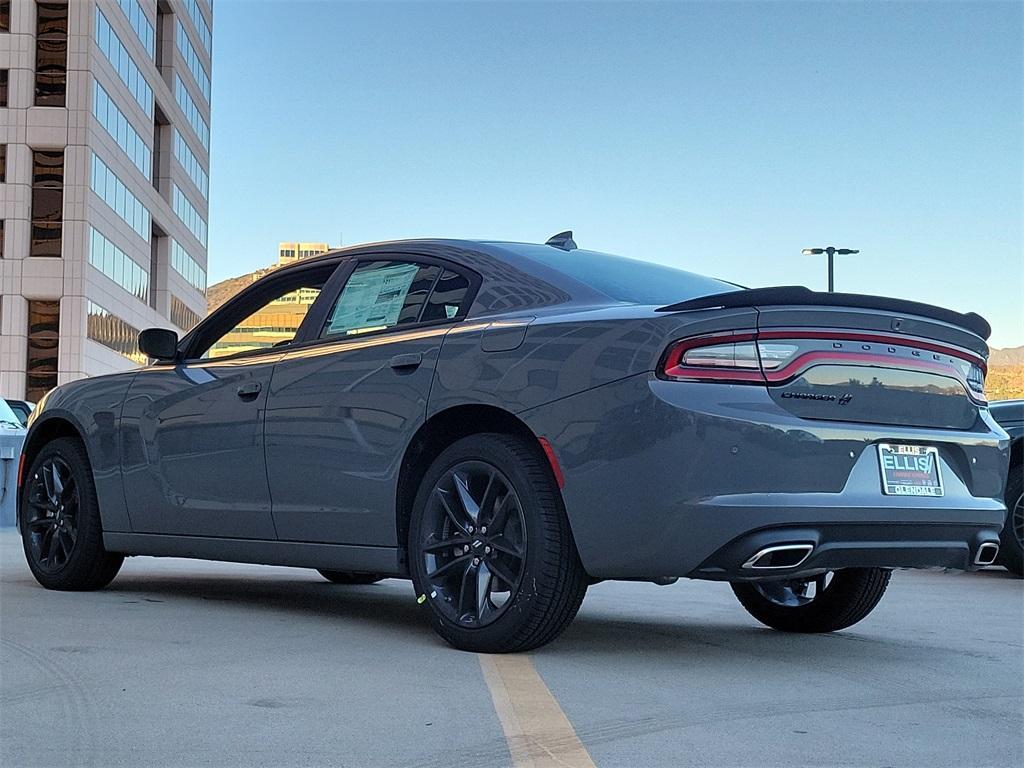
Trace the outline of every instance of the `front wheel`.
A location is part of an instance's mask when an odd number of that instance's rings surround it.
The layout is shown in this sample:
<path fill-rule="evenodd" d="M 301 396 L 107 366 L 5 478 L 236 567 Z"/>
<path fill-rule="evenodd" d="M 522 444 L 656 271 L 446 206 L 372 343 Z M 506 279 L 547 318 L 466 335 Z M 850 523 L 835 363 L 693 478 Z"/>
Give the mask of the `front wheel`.
<path fill-rule="evenodd" d="M 19 513 L 19 523 L 27 562 L 37 581 L 47 589 L 84 591 L 102 588 L 114 578 L 123 563 L 123 555 L 107 553 L 103 545 L 101 521 L 91 469 L 84 448 L 76 439 L 60 438 L 47 444 L 34 459 L 26 475 Z"/>
<path fill-rule="evenodd" d="M 552 474 L 538 447 L 521 438 L 500 434 L 480 434 L 461 439 L 441 453 L 426 472 L 414 504 L 408 539 L 410 569 L 419 602 L 428 607 L 435 630 L 449 643 L 462 650 L 491 653 L 519 652 L 536 648 L 556 638 L 574 618 L 587 589 L 587 576 L 582 567 Z"/>
<path fill-rule="evenodd" d="M 867 616 L 880 601 L 889 583 L 891 571 L 878 568 L 855 568 L 826 572 L 810 578 L 756 582 L 738 582 L 731 585 L 734 592 L 743 607 L 759 622 L 780 631 L 806 633 L 821 633 L 837 631 L 852 626 Z"/>

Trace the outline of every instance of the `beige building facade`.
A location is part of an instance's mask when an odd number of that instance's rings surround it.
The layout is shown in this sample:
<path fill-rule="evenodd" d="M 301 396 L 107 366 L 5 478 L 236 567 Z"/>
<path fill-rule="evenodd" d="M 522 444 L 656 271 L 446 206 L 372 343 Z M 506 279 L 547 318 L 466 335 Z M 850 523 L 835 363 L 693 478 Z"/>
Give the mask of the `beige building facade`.
<path fill-rule="evenodd" d="M 0 396 L 36 400 L 55 385 L 83 377 L 128 369 L 142 360 L 136 345 L 137 331 L 154 325 L 185 331 L 206 314 L 207 228 L 208 216 L 212 10 L 209 0 L 80 0 L 47 2 L 0 0 L 0 277 Z"/>

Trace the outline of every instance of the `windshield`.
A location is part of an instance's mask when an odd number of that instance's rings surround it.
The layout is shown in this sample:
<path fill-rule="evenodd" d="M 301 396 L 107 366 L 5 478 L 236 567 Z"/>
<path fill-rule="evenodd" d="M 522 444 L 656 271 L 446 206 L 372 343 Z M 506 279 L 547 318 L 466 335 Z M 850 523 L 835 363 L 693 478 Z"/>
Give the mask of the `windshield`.
<path fill-rule="evenodd" d="M 8 404 L 5 400 L 0 399 L 0 428 L 13 429 L 22 429 L 22 425 L 20 421 Z"/>
<path fill-rule="evenodd" d="M 566 251 L 550 246 L 538 245 L 498 243 L 503 247 L 557 270 L 617 301 L 645 305 L 666 305 L 696 298 L 738 290 L 741 286 L 671 267 L 599 252 L 578 249 Z"/>

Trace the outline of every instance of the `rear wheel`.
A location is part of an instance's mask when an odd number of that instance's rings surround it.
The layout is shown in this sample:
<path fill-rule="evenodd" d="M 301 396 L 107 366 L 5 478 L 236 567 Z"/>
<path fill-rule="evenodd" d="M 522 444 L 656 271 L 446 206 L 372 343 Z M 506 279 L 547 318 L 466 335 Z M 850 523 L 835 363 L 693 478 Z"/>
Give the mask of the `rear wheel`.
<path fill-rule="evenodd" d="M 1001 541 L 999 562 L 1018 576 L 1024 576 L 1024 505 L 1024 464 L 1018 461 L 1011 466 L 1006 489 L 1005 501 L 1007 508 L 1007 516 L 1001 536 Z"/>
<path fill-rule="evenodd" d="M 363 573 L 329 570 L 317 570 L 325 579 L 336 584 L 358 585 L 372 584 L 382 580 L 385 577 L 379 574 L 369 573 Z"/>
<path fill-rule="evenodd" d="M 502 434 L 480 434 L 461 439 L 443 452 L 428 469 L 415 500 L 409 534 L 410 569 L 419 600 L 428 607 L 436 631 L 452 645 L 463 650 L 492 653 L 525 651 L 552 641 L 571 623 L 585 595 L 587 582 L 550 469 L 537 449 L 524 439 Z"/>
<path fill-rule="evenodd" d="M 810 578 L 789 580 L 733 583 L 732 588 L 743 607 L 758 621 L 772 628 L 785 632 L 818 633 L 837 631 L 856 624 L 870 613 L 881 599 L 889 583 L 891 571 L 877 568 L 830 571 Z"/>
<path fill-rule="evenodd" d="M 34 459 L 26 475 L 19 518 L 24 550 L 28 564 L 37 581 L 46 588 L 60 590 L 92 590 L 104 587 L 115 577 L 123 562 L 123 556 L 106 552 L 103 546 L 101 522 L 91 469 L 84 448 L 76 439 L 60 437 L 46 445 Z"/>

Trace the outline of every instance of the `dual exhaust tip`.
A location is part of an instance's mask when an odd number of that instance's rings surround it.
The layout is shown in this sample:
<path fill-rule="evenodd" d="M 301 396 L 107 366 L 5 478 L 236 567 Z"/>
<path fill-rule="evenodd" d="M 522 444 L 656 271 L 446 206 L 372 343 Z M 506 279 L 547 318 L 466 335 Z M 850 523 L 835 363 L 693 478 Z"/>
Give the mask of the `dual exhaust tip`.
<path fill-rule="evenodd" d="M 810 556 L 814 550 L 814 545 L 809 543 L 801 544 L 786 544 L 767 547 L 760 550 L 742 565 L 742 569 L 759 570 L 779 570 L 796 568 L 805 562 Z M 997 558 L 999 550 L 999 544 L 995 542 L 984 542 L 977 549 L 973 563 L 976 566 L 986 566 L 994 564 Z"/>
<path fill-rule="evenodd" d="M 810 556 L 814 549 L 814 544 L 805 543 L 801 544 L 788 544 L 771 546 L 760 550 L 742 565 L 742 569 L 765 570 L 789 569 L 799 566 Z"/>
<path fill-rule="evenodd" d="M 986 566 L 994 564 L 997 558 L 999 550 L 999 543 L 991 542 L 985 542 L 979 546 L 973 563 L 978 566 Z"/>

